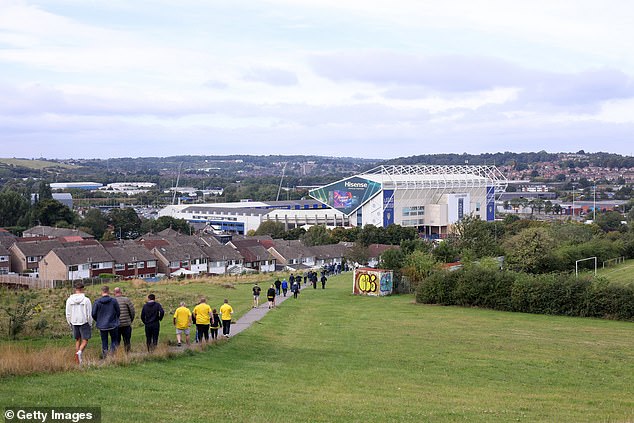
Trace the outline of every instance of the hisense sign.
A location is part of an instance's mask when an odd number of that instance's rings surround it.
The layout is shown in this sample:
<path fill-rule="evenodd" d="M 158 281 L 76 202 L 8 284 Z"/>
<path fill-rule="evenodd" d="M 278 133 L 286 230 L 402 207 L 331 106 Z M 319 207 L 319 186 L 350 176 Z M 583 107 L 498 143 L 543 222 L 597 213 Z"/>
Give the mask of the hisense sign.
<path fill-rule="evenodd" d="M 309 193 L 312 197 L 348 215 L 352 213 L 381 190 L 381 184 L 373 181 L 358 177 L 354 177 L 345 180 L 336 182 L 314 190 Z"/>

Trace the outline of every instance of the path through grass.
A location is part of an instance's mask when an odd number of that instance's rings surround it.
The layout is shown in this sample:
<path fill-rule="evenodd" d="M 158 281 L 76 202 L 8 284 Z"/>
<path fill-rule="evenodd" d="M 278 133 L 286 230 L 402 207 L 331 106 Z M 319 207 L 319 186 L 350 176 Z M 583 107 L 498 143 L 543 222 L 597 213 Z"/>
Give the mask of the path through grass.
<path fill-rule="evenodd" d="M 322 421 L 326 422 L 447 421 L 492 422 L 526 421 L 589 422 L 634 420 L 634 325 L 626 322 L 507 313 L 486 310 L 416 305 L 412 296 L 365 298 L 351 296 L 350 274 L 330 279 L 327 290 L 307 288 L 296 302 L 292 298 L 247 331 L 204 352 L 162 361 L 52 375 L 6 378 L 0 381 L 0 408 L 9 405 L 102 405 L 104 421 L 159 421 L 230 420 L 234 422 Z"/>

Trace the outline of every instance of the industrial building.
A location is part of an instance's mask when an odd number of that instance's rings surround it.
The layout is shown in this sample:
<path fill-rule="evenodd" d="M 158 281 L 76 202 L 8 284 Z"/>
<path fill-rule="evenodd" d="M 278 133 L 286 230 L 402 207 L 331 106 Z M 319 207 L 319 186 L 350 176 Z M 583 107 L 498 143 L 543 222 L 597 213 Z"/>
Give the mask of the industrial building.
<path fill-rule="evenodd" d="M 284 223 L 286 230 L 298 227 L 308 227 L 314 225 L 325 225 L 330 227 L 341 226 L 350 226 L 349 219 L 340 211 L 332 208 L 315 200 L 263 201 L 246 201 L 226 203 L 218 203 L 175 205 L 167 206 L 158 212 L 158 217 L 169 216 L 179 219 L 184 219 L 191 223 L 205 223 L 215 230 L 232 233 L 246 234 L 251 230 L 257 230 L 260 224 L 265 221 L 274 221 Z"/>

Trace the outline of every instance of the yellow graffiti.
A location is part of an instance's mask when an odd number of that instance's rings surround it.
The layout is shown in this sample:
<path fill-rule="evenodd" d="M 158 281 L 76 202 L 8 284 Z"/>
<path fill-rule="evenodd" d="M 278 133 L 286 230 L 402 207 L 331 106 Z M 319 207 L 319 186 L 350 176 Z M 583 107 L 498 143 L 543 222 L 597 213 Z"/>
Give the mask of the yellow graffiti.
<path fill-rule="evenodd" d="M 377 280 L 377 276 L 373 274 L 372 275 L 364 273 L 357 276 L 357 283 L 358 287 L 361 292 L 370 292 L 372 293 L 377 292 L 378 288 Z"/>

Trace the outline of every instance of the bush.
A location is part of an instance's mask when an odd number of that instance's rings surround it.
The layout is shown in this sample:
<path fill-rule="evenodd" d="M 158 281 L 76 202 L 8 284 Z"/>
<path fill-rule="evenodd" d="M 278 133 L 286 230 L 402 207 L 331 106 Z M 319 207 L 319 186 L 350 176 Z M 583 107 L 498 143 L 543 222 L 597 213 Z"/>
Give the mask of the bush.
<path fill-rule="evenodd" d="M 487 267 L 473 265 L 453 272 L 445 271 L 435 273 L 424 279 L 417 288 L 416 295 L 417 302 L 423 303 L 447 305 L 474 306 L 506 311 L 586 317 L 594 317 L 627 320 L 634 320 L 634 287 L 614 284 L 603 280 L 586 277 L 577 278 L 571 274 L 559 273 L 535 275 L 497 270 Z"/>
<path fill-rule="evenodd" d="M 416 289 L 416 301 L 422 303 L 448 305 L 454 305 L 453 293 L 458 279 L 458 272 L 439 271 L 432 274 L 419 283 Z"/>

